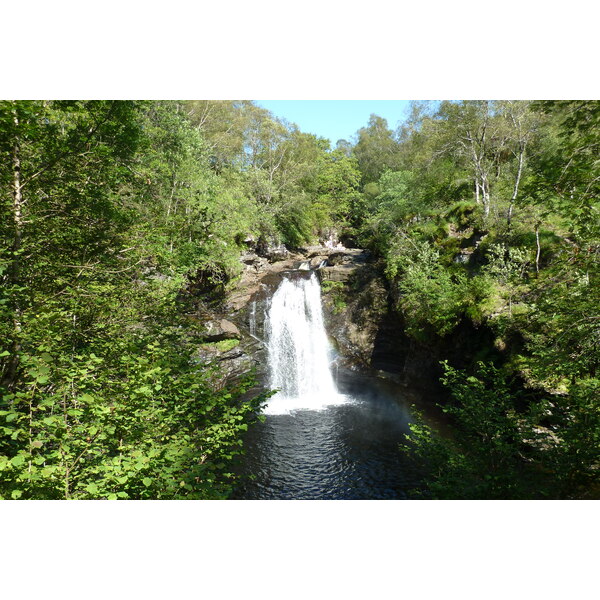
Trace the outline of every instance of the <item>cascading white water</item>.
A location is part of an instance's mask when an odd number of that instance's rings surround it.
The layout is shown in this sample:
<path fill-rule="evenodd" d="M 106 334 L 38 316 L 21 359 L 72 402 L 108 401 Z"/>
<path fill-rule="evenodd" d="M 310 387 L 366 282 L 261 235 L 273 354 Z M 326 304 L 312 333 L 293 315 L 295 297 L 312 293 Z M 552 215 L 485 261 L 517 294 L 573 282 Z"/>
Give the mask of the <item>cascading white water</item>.
<path fill-rule="evenodd" d="M 272 298 L 266 322 L 268 354 L 270 373 L 270 388 L 279 390 L 277 394 L 270 399 L 264 412 L 271 414 L 280 414 L 299 409 L 320 410 L 330 405 L 344 402 L 346 398 L 338 393 L 330 370 L 331 350 L 324 326 L 321 303 L 320 284 L 314 273 L 309 278 L 283 279 Z"/>
<path fill-rule="evenodd" d="M 251 303 L 249 318 L 249 329 L 250 333 L 254 338 L 256 335 L 256 300 Z"/>

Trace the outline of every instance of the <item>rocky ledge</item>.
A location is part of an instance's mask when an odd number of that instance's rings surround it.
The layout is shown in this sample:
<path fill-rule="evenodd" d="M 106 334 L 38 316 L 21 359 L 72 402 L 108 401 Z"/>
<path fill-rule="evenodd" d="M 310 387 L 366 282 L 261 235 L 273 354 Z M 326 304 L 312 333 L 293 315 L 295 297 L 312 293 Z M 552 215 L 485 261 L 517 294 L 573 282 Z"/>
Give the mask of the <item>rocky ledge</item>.
<path fill-rule="evenodd" d="M 267 254 L 269 258 L 250 252 L 245 254 L 240 258 L 245 267 L 242 276 L 234 291 L 228 296 L 226 307 L 229 311 L 236 313 L 246 307 L 261 290 L 261 284 L 268 284 L 265 278 L 273 279 L 271 276 L 294 270 L 317 270 L 322 281 L 329 280 L 347 282 L 357 269 L 367 264 L 368 254 L 365 250 L 357 249 L 330 248 L 322 246 L 309 246 L 300 248 L 293 252 L 289 251 L 283 252 L 279 248 L 276 254 Z"/>

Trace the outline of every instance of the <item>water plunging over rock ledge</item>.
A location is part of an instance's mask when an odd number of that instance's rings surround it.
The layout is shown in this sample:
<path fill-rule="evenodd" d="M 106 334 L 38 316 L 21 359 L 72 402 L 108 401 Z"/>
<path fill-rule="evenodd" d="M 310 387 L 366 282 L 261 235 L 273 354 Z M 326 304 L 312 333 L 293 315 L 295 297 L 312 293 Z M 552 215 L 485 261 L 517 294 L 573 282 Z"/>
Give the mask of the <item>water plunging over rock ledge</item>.
<path fill-rule="evenodd" d="M 265 412 L 269 414 L 280 414 L 299 409 L 320 410 L 331 405 L 342 403 L 347 399 L 338 393 L 331 371 L 332 350 L 324 327 L 321 303 L 320 285 L 314 271 L 308 276 L 284 277 L 271 300 L 267 316 L 267 340 L 269 371 L 269 387 L 280 391 L 269 400 Z"/>
<path fill-rule="evenodd" d="M 211 360 L 218 360 L 229 382 L 234 381 L 254 369 L 265 388 L 269 386 L 268 355 L 268 332 L 265 325 L 272 298 L 283 279 L 313 275 L 324 284 L 322 311 L 327 333 L 337 352 L 337 364 L 354 369 L 366 370 L 379 376 L 400 380 L 407 374 L 417 371 L 425 359 L 410 348 L 399 322 L 390 308 L 390 295 L 385 285 L 385 279 L 376 262 L 371 259 L 368 252 L 362 249 L 318 246 L 311 246 L 292 252 L 279 248 L 262 256 L 250 251 L 241 257 L 244 268 L 240 281 L 228 295 L 219 318 L 234 322 L 239 331 L 239 346 L 232 351 L 208 354 Z M 340 293 L 344 296 L 344 302 L 337 302 Z"/>
<path fill-rule="evenodd" d="M 250 372 L 254 372 L 262 388 L 269 388 L 267 315 L 271 305 L 271 300 L 283 279 L 314 275 L 323 284 L 322 299 L 322 315 L 328 337 L 336 353 L 336 365 L 408 385 L 412 388 L 439 393 L 440 360 L 449 353 L 460 356 L 464 340 L 460 336 L 444 341 L 443 351 L 417 343 L 406 335 L 401 317 L 393 308 L 394 295 L 388 288 L 380 263 L 372 259 L 367 251 L 360 249 L 331 248 L 323 246 L 311 246 L 292 252 L 279 248 L 263 257 L 250 251 L 240 257 L 244 267 L 241 278 L 225 299 L 220 312 L 199 319 L 216 323 L 206 335 L 206 342 L 223 338 L 230 341 L 203 346 L 198 352 L 198 361 L 218 363 L 225 383 L 235 383 Z M 228 331 L 221 331 L 224 323 Z M 468 331 L 469 340 L 474 332 Z"/>
<path fill-rule="evenodd" d="M 322 309 L 321 286 L 317 273 L 304 261 L 293 271 L 285 271 L 275 278 L 277 285 L 265 282 L 265 297 L 261 302 L 256 297 L 251 301 L 248 312 L 248 329 L 260 340 L 261 331 L 265 341 L 265 359 L 268 365 L 266 387 L 277 390 L 264 408 L 265 420 L 253 426 L 245 439 L 246 454 L 240 459 L 237 469 L 242 478 L 234 497 L 241 499 L 330 499 L 405 498 L 407 490 L 418 483 L 418 475 L 398 449 L 410 419 L 406 397 L 383 389 L 381 381 L 344 370 L 332 374 L 333 349 L 326 332 Z M 257 327 L 257 313 L 261 313 L 262 323 Z"/>
<path fill-rule="evenodd" d="M 267 355 L 268 332 L 265 327 L 265 320 L 272 298 L 283 278 L 314 274 L 322 281 L 346 282 L 368 262 L 368 253 L 360 249 L 344 249 L 340 247 L 311 246 L 291 252 L 280 246 L 270 251 L 263 251 L 261 256 L 254 252 L 248 252 L 240 257 L 244 267 L 241 278 L 227 296 L 219 312 L 202 316 L 199 320 L 215 325 L 206 326 L 205 341 L 212 342 L 221 339 L 236 339 L 240 344 L 232 349 L 217 345 L 200 347 L 198 354 L 199 362 L 218 362 L 226 383 L 234 383 L 249 372 L 254 371 L 263 385 L 268 386 Z M 222 333 L 224 322 L 228 331 Z M 233 324 L 237 331 L 228 325 Z"/>
<path fill-rule="evenodd" d="M 230 316 L 239 326 L 243 346 L 256 364 L 262 388 L 277 390 L 263 410 L 265 420 L 249 429 L 244 441 L 246 451 L 235 469 L 242 477 L 234 499 L 334 499 L 407 498 L 407 491 L 419 483 L 419 476 L 410 460 L 398 450 L 411 419 L 409 404 L 421 401 L 410 390 L 374 376 L 372 361 L 389 305 L 388 295 L 379 272 L 363 250 L 316 247 L 272 263 L 255 255 L 246 255 L 243 282 L 229 300 Z M 342 290 L 348 306 L 336 305 L 333 290 Z M 321 295 L 321 283 L 326 291 Z"/>

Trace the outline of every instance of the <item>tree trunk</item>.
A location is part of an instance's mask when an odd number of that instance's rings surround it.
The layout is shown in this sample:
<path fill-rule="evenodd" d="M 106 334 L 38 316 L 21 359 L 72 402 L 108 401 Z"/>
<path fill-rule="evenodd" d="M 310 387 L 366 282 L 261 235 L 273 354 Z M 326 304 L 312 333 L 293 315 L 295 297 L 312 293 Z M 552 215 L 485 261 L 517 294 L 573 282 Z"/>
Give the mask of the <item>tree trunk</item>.
<path fill-rule="evenodd" d="M 510 230 L 514 204 L 517 198 L 523 166 L 526 142 L 521 142 L 519 148 L 519 159 L 517 175 L 516 175 L 514 188 L 510 203 L 507 217 L 507 221 L 509 230 Z"/>
<path fill-rule="evenodd" d="M 13 119 L 16 132 L 12 158 L 13 170 L 13 212 L 14 230 L 13 249 L 15 252 L 20 249 L 22 240 L 23 218 L 23 203 L 21 179 L 20 147 L 18 134 L 19 120 L 15 109 L 13 115 Z M 18 271 L 18 260 L 15 256 L 13 263 Z"/>
<path fill-rule="evenodd" d="M 537 222 L 535 228 L 536 244 L 537 248 L 536 257 L 536 274 L 539 274 L 539 262 L 541 251 L 540 241 L 539 236 L 539 222 Z"/>
<path fill-rule="evenodd" d="M 484 215 L 486 218 L 489 216 L 490 208 L 490 199 L 489 184 L 486 177 L 482 177 L 482 190 L 484 211 Z"/>
<path fill-rule="evenodd" d="M 13 121 L 15 128 L 15 135 L 12 154 L 13 183 L 12 187 L 13 213 L 13 239 L 12 248 L 13 254 L 10 269 L 9 280 L 12 286 L 18 286 L 20 277 L 20 261 L 19 252 L 22 246 L 23 226 L 23 207 L 24 203 L 22 193 L 21 168 L 21 157 L 19 137 L 19 120 L 16 107 L 13 111 Z M 19 361 L 21 325 L 21 310 L 19 301 L 15 298 L 13 302 L 13 325 L 14 337 L 11 352 L 11 356 L 7 366 L 7 370 L 4 379 L 4 384 L 11 389 L 15 382 Z"/>

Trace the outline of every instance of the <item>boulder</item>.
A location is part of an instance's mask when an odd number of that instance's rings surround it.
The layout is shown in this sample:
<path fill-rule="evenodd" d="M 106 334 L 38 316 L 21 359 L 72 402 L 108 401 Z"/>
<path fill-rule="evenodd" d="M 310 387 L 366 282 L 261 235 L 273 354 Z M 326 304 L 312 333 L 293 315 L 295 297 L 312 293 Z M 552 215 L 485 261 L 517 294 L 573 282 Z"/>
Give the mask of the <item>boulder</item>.
<path fill-rule="evenodd" d="M 214 342 L 232 339 L 240 339 L 241 335 L 240 331 L 236 325 L 230 321 L 223 319 L 218 320 L 214 319 L 215 320 L 210 320 L 204 323 L 204 330 L 202 333 L 203 338 L 208 342 Z"/>
<path fill-rule="evenodd" d="M 310 267 L 312 270 L 320 268 L 323 263 L 326 263 L 322 266 L 326 266 L 328 263 L 328 259 L 327 255 L 317 255 L 312 258 L 309 260 Z"/>
<path fill-rule="evenodd" d="M 323 281 L 347 282 L 356 271 L 358 267 L 355 265 L 347 264 L 328 267 L 327 266 L 320 269 L 321 279 Z"/>
<path fill-rule="evenodd" d="M 345 250 L 331 252 L 327 257 L 327 265 L 320 269 L 321 279 L 325 281 L 346 282 L 356 273 L 358 269 L 363 267 L 367 264 L 368 255 L 364 250 L 356 249 L 343 249 Z"/>
<path fill-rule="evenodd" d="M 266 259 L 270 262 L 276 262 L 284 260 L 289 257 L 290 253 L 284 244 L 276 246 L 257 246 L 257 253 L 262 257 Z"/>

